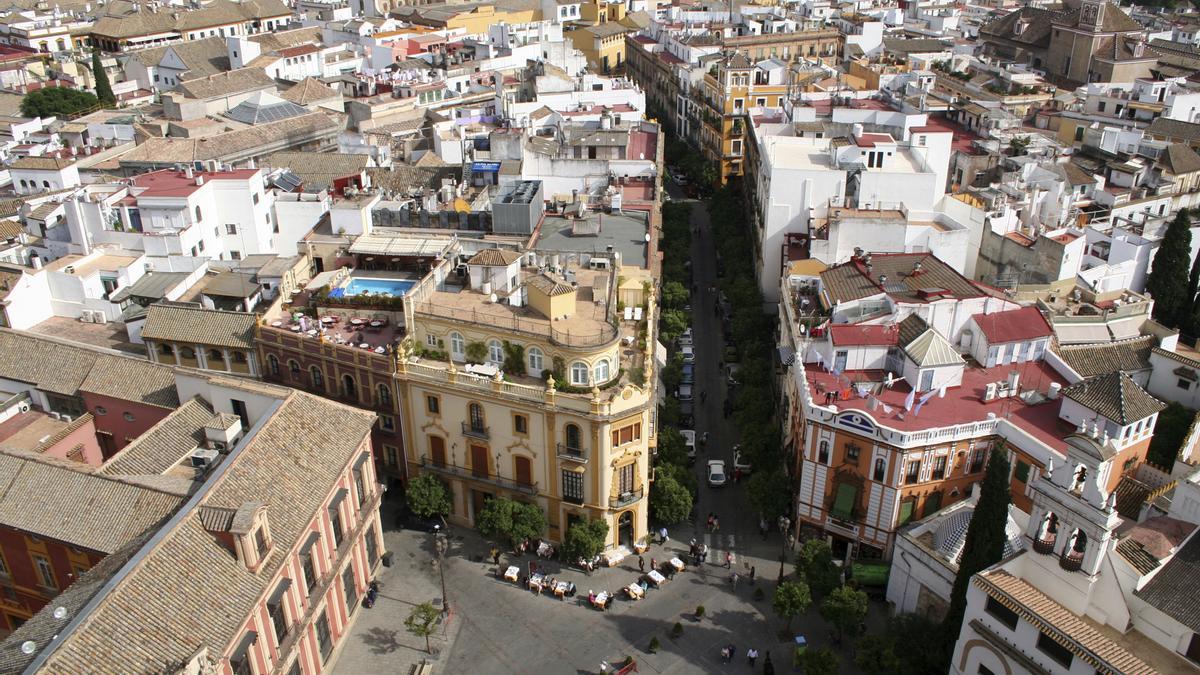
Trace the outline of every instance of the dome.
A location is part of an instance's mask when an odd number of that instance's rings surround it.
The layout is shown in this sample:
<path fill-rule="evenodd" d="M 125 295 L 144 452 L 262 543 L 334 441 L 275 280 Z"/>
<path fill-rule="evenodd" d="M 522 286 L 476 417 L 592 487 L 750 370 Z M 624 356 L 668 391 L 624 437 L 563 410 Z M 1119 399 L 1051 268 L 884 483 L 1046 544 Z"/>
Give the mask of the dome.
<path fill-rule="evenodd" d="M 966 540 L 967 533 L 974 510 L 974 506 L 962 508 L 947 516 L 934 532 L 934 549 L 948 561 L 957 564 Z M 1006 536 L 1003 557 L 1006 559 L 1024 549 L 1021 527 L 1009 512 L 1005 528 Z"/>

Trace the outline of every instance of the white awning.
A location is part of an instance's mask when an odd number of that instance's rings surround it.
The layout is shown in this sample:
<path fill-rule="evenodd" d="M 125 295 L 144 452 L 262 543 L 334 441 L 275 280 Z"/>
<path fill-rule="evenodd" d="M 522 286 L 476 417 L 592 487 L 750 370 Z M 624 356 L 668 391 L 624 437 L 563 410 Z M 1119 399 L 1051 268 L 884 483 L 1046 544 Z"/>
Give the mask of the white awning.
<path fill-rule="evenodd" d="M 421 237 L 399 236 L 372 233 L 363 235 L 357 238 L 349 249 L 352 254 L 381 255 L 419 257 L 431 257 L 440 256 L 453 243 L 454 239 L 446 237 Z"/>
<path fill-rule="evenodd" d="M 1061 344 L 1107 343 L 1111 340 L 1108 328 L 1104 323 L 1055 323 L 1053 327 L 1056 335 Z"/>
<path fill-rule="evenodd" d="M 315 290 L 321 288 L 330 284 L 333 277 L 337 272 L 336 270 L 334 271 L 328 271 L 319 273 L 312 278 L 305 287 L 305 290 Z"/>

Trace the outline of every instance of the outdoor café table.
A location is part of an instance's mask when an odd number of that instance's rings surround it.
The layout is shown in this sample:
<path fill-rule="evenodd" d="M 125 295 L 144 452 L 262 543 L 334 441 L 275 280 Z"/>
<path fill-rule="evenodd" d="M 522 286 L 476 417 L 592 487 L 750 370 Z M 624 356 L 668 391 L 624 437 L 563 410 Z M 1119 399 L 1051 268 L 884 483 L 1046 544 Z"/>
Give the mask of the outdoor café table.
<path fill-rule="evenodd" d="M 606 591 L 602 591 L 602 592 L 596 595 L 592 602 L 592 604 L 602 610 L 604 609 L 609 599 L 609 595 Z"/>
<path fill-rule="evenodd" d="M 331 324 L 335 322 L 335 321 L 334 317 L 330 316 L 325 316 L 320 319 L 321 323 L 327 324 Z"/>
<path fill-rule="evenodd" d="M 632 600 L 641 600 L 644 596 L 644 591 L 636 582 L 632 582 L 625 588 L 626 592 Z"/>
<path fill-rule="evenodd" d="M 554 595 L 560 598 L 564 597 L 566 593 L 569 589 L 569 583 L 564 581 L 560 581 L 555 584 L 553 589 Z"/>
<path fill-rule="evenodd" d="M 553 547 L 548 542 L 540 542 L 537 549 L 537 554 L 539 557 L 548 558 L 552 557 L 554 553 Z"/>
<path fill-rule="evenodd" d="M 542 592 L 545 580 L 544 576 L 541 574 L 534 574 L 529 577 L 528 585 L 530 589 L 538 593 Z"/>
<path fill-rule="evenodd" d="M 515 566 L 509 566 L 504 574 L 504 579 L 515 583 L 518 579 L 519 575 L 519 567 Z"/>
<path fill-rule="evenodd" d="M 282 327 L 283 323 L 282 321 L 278 320 L 274 321 L 270 324 L 274 327 Z"/>
<path fill-rule="evenodd" d="M 674 569 L 678 572 L 682 572 L 685 568 L 685 564 L 681 559 L 677 557 L 673 557 L 669 562 Z"/>
<path fill-rule="evenodd" d="M 369 349 L 370 345 L 367 343 L 361 343 L 357 346 L 362 349 Z"/>
<path fill-rule="evenodd" d="M 384 325 L 382 321 L 376 320 L 372 320 L 369 325 L 372 327 L 378 328 L 383 326 Z"/>
<path fill-rule="evenodd" d="M 661 574 L 658 570 L 652 570 L 646 575 L 657 588 L 667 581 L 665 576 Z"/>
<path fill-rule="evenodd" d="M 365 320 L 361 318 L 352 318 L 350 322 L 351 322 L 351 324 L 356 326 L 361 325 L 365 323 Z"/>

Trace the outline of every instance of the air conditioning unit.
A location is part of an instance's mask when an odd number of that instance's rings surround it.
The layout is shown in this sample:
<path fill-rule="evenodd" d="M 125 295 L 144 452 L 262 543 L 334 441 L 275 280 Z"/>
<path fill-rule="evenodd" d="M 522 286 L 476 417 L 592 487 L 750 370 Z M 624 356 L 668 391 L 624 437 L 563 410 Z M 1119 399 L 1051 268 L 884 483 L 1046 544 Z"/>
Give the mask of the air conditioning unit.
<path fill-rule="evenodd" d="M 108 321 L 106 315 L 101 311 L 97 311 L 93 313 L 94 323 L 101 324 L 106 324 Z"/>
<path fill-rule="evenodd" d="M 217 450 L 209 448 L 201 448 L 194 451 L 191 457 L 191 465 L 195 468 L 206 468 L 216 461 L 219 454 Z"/>
<path fill-rule="evenodd" d="M 207 448 L 217 452 L 218 453 L 224 453 L 228 451 L 228 448 L 225 442 L 220 441 L 210 440 L 207 444 Z"/>
<path fill-rule="evenodd" d="M 71 423 L 74 419 L 75 418 L 71 416 L 66 414 L 62 414 L 61 416 L 61 420 L 66 423 Z"/>
<path fill-rule="evenodd" d="M 81 322 L 93 323 L 93 315 L 91 310 L 83 310 L 79 318 Z"/>
<path fill-rule="evenodd" d="M 28 402 L 21 402 L 18 407 L 19 412 L 24 413 L 30 411 L 31 407 Z"/>

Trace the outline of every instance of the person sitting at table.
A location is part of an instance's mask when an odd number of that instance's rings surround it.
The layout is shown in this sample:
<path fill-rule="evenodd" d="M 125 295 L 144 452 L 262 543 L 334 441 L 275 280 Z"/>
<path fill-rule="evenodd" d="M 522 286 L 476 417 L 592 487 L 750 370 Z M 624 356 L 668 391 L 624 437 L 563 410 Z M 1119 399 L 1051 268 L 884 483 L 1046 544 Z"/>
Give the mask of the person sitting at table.
<path fill-rule="evenodd" d="M 595 604 L 596 596 L 596 595 L 594 591 L 589 589 L 589 593 L 588 598 L 590 604 Z"/>
<path fill-rule="evenodd" d="M 573 597 L 576 593 L 576 585 L 572 582 L 568 582 L 568 588 L 566 594 L 569 597 Z"/>
<path fill-rule="evenodd" d="M 643 578 L 644 579 L 639 580 L 638 584 L 644 593 L 647 590 L 649 585 L 647 581 Z"/>

